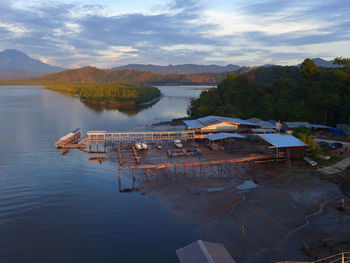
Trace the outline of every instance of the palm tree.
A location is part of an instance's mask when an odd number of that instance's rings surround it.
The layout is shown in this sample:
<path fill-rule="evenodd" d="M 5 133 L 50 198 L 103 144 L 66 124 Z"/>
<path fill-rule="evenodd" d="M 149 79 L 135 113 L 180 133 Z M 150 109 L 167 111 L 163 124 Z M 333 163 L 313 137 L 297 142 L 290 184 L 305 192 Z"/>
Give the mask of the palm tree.
<path fill-rule="evenodd" d="M 350 66 L 350 58 L 348 58 L 336 57 L 333 62 L 333 64 L 341 65 L 344 66 L 348 66 L 346 67 Z"/>

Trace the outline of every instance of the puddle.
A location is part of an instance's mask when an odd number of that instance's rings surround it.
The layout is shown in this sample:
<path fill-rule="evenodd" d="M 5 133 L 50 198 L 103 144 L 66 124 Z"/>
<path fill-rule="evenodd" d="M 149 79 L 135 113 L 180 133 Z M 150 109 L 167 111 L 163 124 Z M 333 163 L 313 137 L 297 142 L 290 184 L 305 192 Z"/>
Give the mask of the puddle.
<path fill-rule="evenodd" d="M 229 186 L 221 187 L 203 188 L 194 189 L 196 190 L 208 192 L 218 192 L 223 191 L 227 189 L 232 188 L 232 185 Z"/>
<path fill-rule="evenodd" d="M 255 181 L 250 180 L 246 180 L 244 183 L 236 187 L 237 190 L 246 190 L 255 188 L 259 185 L 254 182 Z"/>

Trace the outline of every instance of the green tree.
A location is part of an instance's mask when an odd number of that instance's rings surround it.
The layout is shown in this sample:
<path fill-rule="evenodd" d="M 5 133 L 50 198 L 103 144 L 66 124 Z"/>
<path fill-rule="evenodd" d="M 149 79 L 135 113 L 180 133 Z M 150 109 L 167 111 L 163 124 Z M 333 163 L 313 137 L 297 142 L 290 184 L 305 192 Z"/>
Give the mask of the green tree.
<path fill-rule="evenodd" d="M 302 73 L 304 77 L 309 77 L 313 76 L 319 72 L 320 71 L 319 68 L 311 59 L 308 58 L 304 60 L 300 67 Z"/>
<path fill-rule="evenodd" d="M 336 57 L 333 62 L 333 64 L 335 64 L 349 67 L 350 65 L 350 58 L 348 58 Z"/>

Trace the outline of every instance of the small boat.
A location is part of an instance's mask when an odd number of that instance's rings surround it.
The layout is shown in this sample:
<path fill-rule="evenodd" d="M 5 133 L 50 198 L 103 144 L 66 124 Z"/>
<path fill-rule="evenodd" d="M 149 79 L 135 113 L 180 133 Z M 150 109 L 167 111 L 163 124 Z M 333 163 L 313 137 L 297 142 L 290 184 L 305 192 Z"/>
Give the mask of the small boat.
<path fill-rule="evenodd" d="M 134 145 L 137 150 L 147 150 L 148 146 L 146 142 L 141 139 L 138 139 L 136 140 Z"/>
<path fill-rule="evenodd" d="M 177 139 L 175 140 L 174 141 L 174 145 L 178 148 L 182 148 L 183 147 L 183 143 L 182 145 L 181 140 Z"/>
<path fill-rule="evenodd" d="M 147 150 L 148 146 L 144 141 L 143 143 L 142 141 L 141 146 L 143 150 Z"/>
<path fill-rule="evenodd" d="M 136 142 L 134 145 L 137 150 L 142 150 L 143 148 L 141 142 Z"/>
<path fill-rule="evenodd" d="M 161 142 L 157 142 L 155 147 L 158 149 L 162 149 L 163 147 L 162 143 Z"/>
<path fill-rule="evenodd" d="M 75 142 L 80 139 L 81 133 L 80 128 L 78 128 L 70 132 L 66 135 L 62 137 L 56 142 L 55 143 L 56 148 L 63 148 L 67 145 L 71 143 Z"/>

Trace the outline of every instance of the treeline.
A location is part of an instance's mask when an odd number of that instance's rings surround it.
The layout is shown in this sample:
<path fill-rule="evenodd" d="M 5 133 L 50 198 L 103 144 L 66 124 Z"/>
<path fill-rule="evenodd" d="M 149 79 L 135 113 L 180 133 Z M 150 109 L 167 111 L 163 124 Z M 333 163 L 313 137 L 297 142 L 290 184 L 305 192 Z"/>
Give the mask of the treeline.
<path fill-rule="evenodd" d="M 6 81 L 0 82 L 0 85 L 33 85 L 44 86 L 48 89 L 66 93 L 72 93 L 78 95 L 83 101 L 96 104 L 126 104 L 124 105 L 139 104 L 145 102 L 157 97 L 161 94 L 159 89 L 151 86 L 139 86 L 112 82 L 108 83 L 93 83 L 71 82 L 32 81 L 27 80 L 25 81 Z"/>
<path fill-rule="evenodd" d="M 234 116 L 246 119 L 253 117 L 257 117 L 263 119 L 272 119 L 284 121 L 306 121 L 331 125 L 338 123 L 350 122 L 350 67 L 338 69 L 328 69 L 318 68 L 310 59 L 306 59 L 302 64 L 300 68 L 296 67 L 276 67 L 262 68 L 258 69 L 254 72 L 250 72 L 238 76 L 233 73 L 229 74 L 218 86 L 218 88 L 202 92 L 199 98 L 192 101 L 189 107 L 188 112 L 191 117 L 199 117 L 207 115 L 211 115 Z M 268 72 L 273 72 L 268 76 Z"/>
<path fill-rule="evenodd" d="M 60 72 L 49 74 L 36 79 L 34 80 L 48 81 L 71 82 L 94 82 L 105 83 L 112 82 L 136 84 L 162 85 L 169 84 L 181 85 L 190 84 L 209 84 L 209 85 L 218 83 L 218 81 L 222 80 L 225 74 L 221 73 L 182 74 L 175 73 L 169 74 L 163 74 L 137 70 L 123 70 L 101 69 L 93 67 L 83 67 L 83 68 L 67 70 Z"/>

